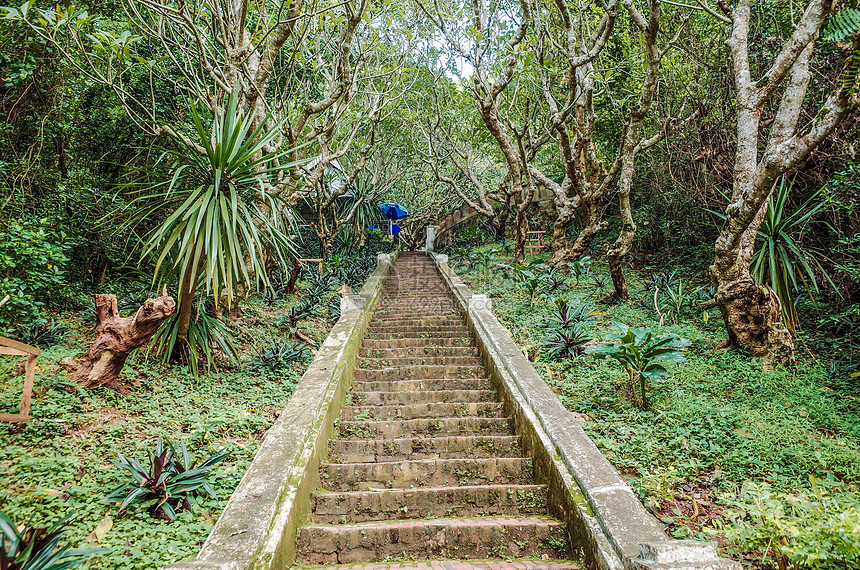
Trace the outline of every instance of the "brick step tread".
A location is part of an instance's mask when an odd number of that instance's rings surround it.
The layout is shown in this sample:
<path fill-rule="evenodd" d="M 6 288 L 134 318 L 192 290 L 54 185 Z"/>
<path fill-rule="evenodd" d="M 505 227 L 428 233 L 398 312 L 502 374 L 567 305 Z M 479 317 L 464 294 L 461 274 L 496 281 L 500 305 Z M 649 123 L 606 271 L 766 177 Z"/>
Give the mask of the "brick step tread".
<path fill-rule="evenodd" d="M 320 466 L 321 487 L 326 490 L 337 491 L 382 490 L 389 488 L 398 488 L 485 485 L 490 484 L 525 484 L 532 483 L 531 459 L 525 458 L 493 458 L 466 458 L 407 460 L 388 462 L 342 464 L 344 463 L 325 463 Z"/>
<path fill-rule="evenodd" d="M 583 570 L 583 566 L 573 561 L 541 559 L 524 559 L 508 559 L 426 560 L 405 561 L 383 563 L 349 564 L 335 566 L 317 567 L 305 567 L 301 570 Z"/>
<path fill-rule="evenodd" d="M 477 389 L 462 389 L 454 390 L 400 391 L 371 391 L 367 392 L 357 391 L 350 392 L 353 405 L 375 406 L 386 405 L 404 405 L 417 404 L 497 402 L 497 396 L 494 391 Z"/>
<path fill-rule="evenodd" d="M 379 491 L 362 491 L 338 493 L 317 492 L 311 497 L 314 505 L 312 521 L 317 524 L 341 524 L 372 521 L 434 517 L 442 518 L 502 515 L 513 516 L 545 514 L 547 490 L 544 485 L 476 485 L 459 487 L 440 487 L 416 489 L 390 489 Z"/>
<path fill-rule="evenodd" d="M 364 369 L 375 369 L 396 367 L 411 366 L 436 365 L 443 366 L 455 365 L 462 366 L 480 366 L 484 362 L 477 356 L 432 356 L 425 355 L 421 356 L 415 356 L 384 358 L 360 356 L 358 360 L 358 367 Z"/>
<path fill-rule="evenodd" d="M 422 459 L 483 457 L 521 457 L 523 453 L 520 444 L 518 436 L 510 435 L 479 435 L 475 436 L 407 437 L 380 439 L 332 439 L 329 443 L 329 463 L 364 463 Z"/>
<path fill-rule="evenodd" d="M 469 435 L 509 435 L 513 433 L 509 418 L 467 417 L 449 417 L 445 418 L 423 418 L 399 420 L 339 421 L 338 426 L 338 437 L 346 439 L 352 438 L 393 437 L 402 436 L 406 434 L 426 434 L 430 436 Z"/>
<path fill-rule="evenodd" d="M 375 314 L 370 322 L 371 325 L 378 324 L 403 324 L 444 323 L 449 323 L 464 324 L 465 321 L 461 315 L 453 313 L 446 315 L 441 315 L 435 312 L 424 312 L 397 313 L 388 315 Z"/>
<path fill-rule="evenodd" d="M 446 356 L 481 356 L 476 346 L 406 346 L 398 348 L 362 348 L 359 356 L 362 358 L 416 358 Z"/>
<path fill-rule="evenodd" d="M 402 310 L 393 310 L 390 306 L 380 305 L 381 308 L 373 313 L 373 318 L 387 319 L 388 318 L 396 319 L 403 318 L 419 318 L 427 316 L 437 317 L 458 318 L 463 318 L 461 312 L 452 305 L 449 308 L 440 310 L 438 306 L 434 307 L 430 310 L 422 308 L 418 308 Z"/>
<path fill-rule="evenodd" d="M 355 368 L 353 375 L 354 380 L 396 380 L 401 379 L 408 380 L 412 379 L 477 378 L 485 378 L 489 375 L 483 365 L 474 365 L 470 366 L 460 365 L 422 365 L 420 366 L 410 366 L 373 369 Z"/>
<path fill-rule="evenodd" d="M 371 336 L 375 336 L 379 334 L 413 332 L 422 334 L 433 332 L 441 333 L 442 332 L 448 333 L 469 332 L 469 327 L 463 324 L 438 325 L 414 324 L 408 324 L 402 325 L 398 324 L 379 323 L 375 324 L 371 324 L 366 333 Z"/>
<path fill-rule="evenodd" d="M 415 380 L 371 381 L 353 381 L 351 386 L 354 393 L 365 392 L 415 392 L 457 390 L 489 390 L 493 387 L 488 379 L 420 379 Z"/>
<path fill-rule="evenodd" d="M 455 337 L 450 336 L 433 338 L 429 337 L 418 337 L 409 335 L 398 338 L 381 338 L 377 339 L 365 338 L 362 343 L 363 348 L 381 348 L 385 349 L 400 348 L 408 348 L 439 347 L 443 348 L 448 347 L 474 347 L 474 341 L 471 335 L 462 335 Z"/>
<path fill-rule="evenodd" d="M 456 416 L 501 417 L 503 412 L 501 404 L 496 402 L 459 402 L 455 403 L 433 403 L 398 405 L 358 406 L 343 406 L 342 420 L 384 420 L 430 418 L 445 418 Z"/>
<path fill-rule="evenodd" d="M 421 339 L 442 340 L 442 339 L 455 338 L 467 339 L 467 345 L 473 342 L 471 333 L 467 330 L 463 331 L 428 331 L 423 329 L 419 331 L 388 332 L 382 331 L 368 332 L 366 339 L 373 340 Z"/>
<path fill-rule="evenodd" d="M 564 554 L 552 547 L 564 544 L 562 525 L 557 521 L 544 517 L 513 518 L 483 517 L 467 519 L 445 519 L 358 523 L 343 525 L 316 525 L 299 528 L 297 544 L 297 557 L 300 562 L 317 564 L 348 563 L 381 561 L 393 556 L 424 558 L 451 557 L 485 558 L 498 556 L 515 557 L 542 557 L 557 558 Z"/>

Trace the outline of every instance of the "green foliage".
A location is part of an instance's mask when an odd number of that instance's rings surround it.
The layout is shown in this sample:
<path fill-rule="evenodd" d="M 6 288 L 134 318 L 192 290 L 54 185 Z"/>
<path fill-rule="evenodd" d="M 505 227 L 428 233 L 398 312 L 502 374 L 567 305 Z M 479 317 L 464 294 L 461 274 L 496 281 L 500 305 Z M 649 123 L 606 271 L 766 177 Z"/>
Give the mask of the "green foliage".
<path fill-rule="evenodd" d="M 598 309 L 589 303 L 573 300 L 574 301 L 559 297 L 554 300 L 554 309 L 550 314 L 549 318 L 545 320 L 545 326 L 552 328 L 558 328 L 567 329 L 577 324 L 596 321 L 601 313 Z"/>
<path fill-rule="evenodd" d="M 182 142 L 178 150 L 164 149 L 155 163 L 138 171 L 141 180 L 132 185 L 140 191 L 149 193 L 131 204 L 140 210 L 134 218 L 138 222 L 160 215 L 166 208 L 170 214 L 149 235 L 141 256 L 156 255 L 155 271 L 178 275 L 178 281 L 196 283 L 199 275 L 203 275 L 205 292 L 211 291 L 216 305 L 223 292 L 231 302 L 239 285 L 251 289 L 261 283 L 269 287 L 265 265 L 267 252 L 282 265 L 292 247 L 287 232 L 292 221 L 291 212 L 275 195 L 267 192 L 265 182 L 274 181 L 278 174 L 299 164 L 286 160 L 291 148 L 275 153 L 265 153 L 264 149 L 281 132 L 277 127 L 264 132 L 262 123 L 253 130 L 254 118 L 237 110 L 238 96 L 234 93 L 230 97 L 224 113 L 207 128 L 196 107 L 191 106 L 194 128 L 193 143 Z M 180 295 L 179 304 L 186 302 Z"/>
<path fill-rule="evenodd" d="M 155 517 L 160 514 L 175 522 L 177 510 L 196 505 L 195 497 L 201 489 L 212 497 L 217 498 L 209 479 L 212 470 L 220 463 L 229 457 L 230 451 L 222 451 L 213 455 L 198 465 L 188 450 L 184 441 L 180 443 L 178 450 L 170 440 L 159 437 L 154 450 L 148 451 L 148 467 L 144 467 L 139 461 L 119 453 L 117 459 L 110 459 L 111 463 L 127 471 L 134 482 L 127 482 L 115 488 L 103 501 L 109 503 L 119 503 L 119 510 L 122 515 L 131 504 L 139 503 L 149 508 L 149 512 Z"/>
<path fill-rule="evenodd" d="M 36 527 L 31 525 L 32 519 L 20 530 L 10 517 L 0 510 L 0 567 L 4 570 L 66 570 L 90 559 L 99 549 L 71 550 L 68 545 L 60 546 L 60 542 L 65 531 L 65 525 L 72 516 L 69 515 L 49 527 Z"/>
<path fill-rule="evenodd" d="M 582 346 L 591 341 L 591 337 L 587 327 L 582 323 L 575 323 L 568 327 L 551 329 L 550 334 L 543 343 L 547 356 L 551 359 L 570 359 L 579 355 L 582 350 Z"/>
<path fill-rule="evenodd" d="M 59 323 L 53 317 L 48 320 L 41 318 L 29 325 L 18 325 L 10 335 L 28 344 L 45 347 L 51 346 L 60 343 L 64 335 L 68 332 L 68 328 Z"/>
<path fill-rule="evenodd" d="M 0 231 L 0 299 L 9 294 L 9 300 L 0 307 L 0 334 L 10 335 L 15 325 L 27 327 L 37 323 L 43 309 L 52 299 L 57 297 L 64 282 L 66 257 L 69 246 L 65 233 L 54 230 L 48 219 L 37 220 L 18 219 L 10 220 L 4 229 Z"/>
<path fill-rule="evenodd" d="M 860 512 L 857 495 L 831 476 L 821 479 L 811 476 L 811 489 L 790 493 L 775 492 L 767 483 L 745 482 L 738 496 L 727 496 L 723 499 L 733 508 L 725 513 L 731 524 L 718 524 L 712 532 L 721 533 L 745 551 L 761 550 L 764 558 L 771 556 L 780 570 L 791 568 L 836 569 L 855 567 L 860 563 Z"/>
<path fill-rule="evenodd" d="M 194 375 L 198 375 L 201 363 L 207 372 L 216 365 L 216 354 L 213 348 L 217 348 L 230 364 L 237 365 L 240 360 L 235 336 L 228 325 L 219 317 L 210 313 L 205 302 L 199 302 L 191 318 L 184 350 L 187 361 Z M 162 363 L 167 363 L 178 348 L 177 339 L 179 332 L 179 315 L 176 311 L 162 325 L 153 337 L 147 351 Z"/>
<path fill-rule="evenodd" d="M 860 10 L 852 8 L 843 8 L 829 17 L 828 23 L 822 34 L 822 39 L 830 41 L 843 41 L 853 35 L 860 32 Z"/>
<path fill-rule="evenodd" d="M 702 288 L 693 288 L 689 286 L 686 280 L 679 275 L 677 271 L 655 273 L 650 280 L 646 281 L 646 288 L 638 299 L 639 305 L 646 311 L 652 311 L 658 314 L 662 327 L 668 315 L 670 322 L 677 323 L 684 316 L 690 315 L 696 310 L 697 304 L 709 298 L 702 299 Z"/>
<path fill-rule="evenodd" d="M 615 323 L 620 332 L 609 337 L 619 342 L 592 345 L 586 348 L 585 352 L 599 359 L 610 358 L 618 362 L 627 373 L 634 399 L 638 387 L 641 407 L 646 409 L 648 405 L 646 393 L 647 381 L 661 381 L 669 372 L 662 363 L 673 362 L 681 362 L 686 360 L 680 348 L 691 346 L 690 342 L 673 334 L 657 334 L 651 329 L 646 327 L 632 328 L 620 323 Z"/>
<path fill-rule="evenodd" d="M 565 263 L 565 264 L 574 275 L 576 280 L 577 288 L 580 284 L 581 277 L 588 276 L 591 272 L 591 268 L 593 261 L 590 256 L 585 255 L 574 261 Z"/>
<path fill-rule="evenodd" d="M 303 360 L 307 353 L 307 346 L 301 342 L 292 343 L 285 340 L 272 340 L 266 347 L 261 350 L 255 347 L 256 354 L 247 364 L 248 368 L 256 372 L 272 376 L 277 376 L 281 374 L 285 368 L 294 363 Z"/>
<path fill-rule="evenodd" d="M 822 252 L 816 248 L 805 246 L 793 238 L 791 234 L 799 234 L 810 219 L 826 207 L 827 203 L 822 197 L 822 190 L 818 191 L 796 210 L 789 214 L 786 207 L 792 184 L 787 182 L 786 177 L 782 177 L 779 187 L 774 193 L 768 207 L 765 217 L 757 235 L 758 247 L 752 259 L 752 274 L 759 283 L 766 283 L 771 286 L 780 301 L 784 321 L 790 331 L 797 331 L 797 316 L 794 291 L 801 287 L 809 294 L 819 291 L 816 269 L 835 288 L 832 281 L 817 259 L 827 259 Z"/>

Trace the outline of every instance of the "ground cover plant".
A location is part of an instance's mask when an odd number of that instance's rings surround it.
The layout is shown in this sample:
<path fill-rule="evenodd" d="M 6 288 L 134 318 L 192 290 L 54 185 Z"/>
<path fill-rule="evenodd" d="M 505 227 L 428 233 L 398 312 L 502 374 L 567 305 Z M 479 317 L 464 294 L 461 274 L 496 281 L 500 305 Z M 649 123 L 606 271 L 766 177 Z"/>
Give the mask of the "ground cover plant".
<path fill-rule="evenodd" d="M 83 390 L 69 380 L 55 362 L 81 351 L 91 333 L 89 312 L 54 316 L 68 331 L 43 349 L 31 413 L 34 418 L 24 425 L 0 423 L 0 478 L 5 482 L 0 492 L 0 511 L 20 525 L 30 520 L 41 529 L 62 521 L 63 541 L 72 550 L 99 550 L 85 557 L 79 568 L 152 569 L 196 554 L 253 457 L 264 434 L 287 401 L 312 356 L 314 342 L 321 342 L 336 317 L 326 311 L 328 296 L 337 296 L 333 290 L 310 304 L 321 310 L 302 315 L 294 329 L 284 325 L 294 307 L 309 303 L 310 282 L 300 281 L 299 295 L 279 295 L 277 302 L 267 304 L 263 298 L 244 305 L 244 318 L 228 325 L 236 340 L 241 364 L 235 365 L 218 351 L 211 372 L 198 375 L 183 367 L 166 367 L 146 352 L 135 353 L 123 372 L 131 390 L 124 396 L 110 389 Z M 0 360 L 0 407 L 5 411 L 18 405 L 21 376 L 15 373 L 16 359 Z M 259 362 L 277 342 L 293 347 L 289 356 L 279 352 L 277 362 Z M 152 493 L 141 492 L 140 481 L 152 483 Z M 298 330 L 310 343 L 291 336 Z M 166 485 L 167 494 L 157 491 Z"/>
<path fill-rule="evenodd" d="M 788 366 L 775 366 L 740 352 L 717 350 L 724 333 L 715 310 L 669 310 L 670 304 L 653 306 L 655 275 L 644 270 L 629 273 L 632 302 L 621 303 L 612 298 L 603 279 L 586 279 L 571 270 L 563 288 L 528 290 L 507 256 L 497 253 L 493 280 L 488 280 L 482 270 L 454 260 L 454 268 L 476 292 L 492 295 L 494 312 L 533 361 L 535 367 L 644 502 L 675 537 L 718 541 L 723 552 L 755 568 L 850 568 L 860 564 L 858 513 L 860 509 L 860 423 L 857 385 L 851 381 L 852 365 L 860 356 L 849 340 L 838 340 L 814 330 L 800 332 L 801 342 L 812 348 Z M 657 362 L 663 370 L 653 378 L 644 377 L 648 408 L 641 408 L 639 385 L 633 385 L 612 358 L 597 359 L 586 353 L 620 352 L 625 331 L 645 344 L 659 344 L 659 339 L 685 339 L 689 342 L 669 342 L 666 347 L 684 356 Z M 570 329 L 585 325 L 592 340 L 585 343 L 583 353 L 560 359 L 558 346 L 546 337 L 548 328 Z M 680 268 L 674 277 L 657 276 L 656 281 L 685 292 L 707 286 L 679 276 L 692 274 Z M 572 307 L 593 307 L 590 321 L 576 321 Z M 587 271 L 597 277 L 609 271 L 598 259 Z M 528 257 L 531 267 L 539 266 L 540 257 Z"/>

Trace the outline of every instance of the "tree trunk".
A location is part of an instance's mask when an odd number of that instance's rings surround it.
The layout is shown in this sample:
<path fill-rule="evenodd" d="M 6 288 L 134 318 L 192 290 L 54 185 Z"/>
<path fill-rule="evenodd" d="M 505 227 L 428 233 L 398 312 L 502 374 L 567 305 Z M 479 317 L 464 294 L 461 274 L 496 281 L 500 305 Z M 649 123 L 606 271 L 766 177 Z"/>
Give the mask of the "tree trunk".
<path fill-rule="evenodd" d="M 519 208 L 518 206 L 516 220 L 516 235 L 514 257 L 514 261 L 521 262 L 525 260 L 525 245 L 527 238 L 528 227 L 527 216 L 527 208 Z"/>
<path fill-rule="evenodd" d="M 109 294 L 95 294 L 95 301 L 97 320 L 97 337 L 85 355 L 75 360 L 70 357 L 62 360 L 61 365 L 72 374 L 72 378 L 86 389 L 103 386 L 112 388 L 124 394 L 128 393 L 128 387 L 119 381 L 118 377 L 128 357 L 132 351 L 148 344 L 164 320 L 175 312 L 176 303 L 165 291 L 160 298 L 146 300 L 133 317 L 122 317 L 119 312 L 116 296 Z"/>
<path fill-rule="evenodd" d="M 555 231 L 553 247 L 555 252 L 552 259 L 553 263 L 560 263 L 566 261 L 574 261 L 579 259 L 587 251 L 596 235 L 606 227 L 606 223 L 602 221 L 599 204 L 599 199 L 582 200 L 580 208 L 585 210 L 585 217 L 583 228 L 577 236 L 572 244 L 567 245 L 566 236 L 563 236 L 559 244 L 555 242 Z"/>
<path fill-rule="evenodd" d="M 196 279 L 192 279 L 192 271 L 187 270 L 183 278 L 178 299 L 179 306 L 179 310 L 176 341 L 174 347 L 174 352 L 179 354 L 170 355 L 173 357 L 180 356 L 180 360 L 184 356 L 184 352 L 186 347 L 191 317 L 193 310 L 194 295 L 196 287 Z"/>
<path fill-rule="evenodd" d="M 630 199 L 630 195 L 633 173 L 633 157 L 628 155 L 627 160 L 622 168 L 619 180 L 619 202 L 622 227 L 616 240 L 611 249 L 607 252 L 607 256 L 616 297 L 621 300 L 625 301 L 629 300 L 629 294 L 622 267 L 625 256 L 630 252 L 637 227 L 634 221 Z"/>
<path fill-rule="evenodd" d="M 794 348 L 792 336 L 782 321 L 780 303 L 773 290 L 768 285 L 756 285 L 750 276 L 731 283 L 720 283 L 715 299 L 725 322 L 731 345 L 744 348 L 755 356 L 766 357 L 781 362 L 785 362 L 792 358 Z"/>
<path fill-rule="evenodd" d="M 557 213 L 557 217 L 553 224 L 552 247 L 553 254 L 551 260 L 552 263 L 556 264 L 566 261 L 568 249 L 567 231 L 574 218 L 576 210 L 568 204 L 560 205 L 556 201 L 555 205 Z"/>
<path fill-rule="evenodd" d="M 301 272 L 301 266 L 298 259 L 293 259 L 293 266 L 291 270 L 288 282 L 286 286 L 286 294 L 295 294 L 297 289 L 296 284 Z"/>

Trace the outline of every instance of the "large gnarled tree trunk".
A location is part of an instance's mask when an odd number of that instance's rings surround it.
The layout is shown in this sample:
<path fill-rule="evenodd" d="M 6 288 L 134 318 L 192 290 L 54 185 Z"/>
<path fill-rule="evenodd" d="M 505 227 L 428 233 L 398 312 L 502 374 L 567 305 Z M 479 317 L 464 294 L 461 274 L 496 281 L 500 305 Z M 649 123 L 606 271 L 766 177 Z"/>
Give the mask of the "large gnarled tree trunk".
<path fill-rule="evenodd" d="M 751 75 L 749 52 L 749 24 L 751 13 L 751 0 L 741 0 L 731 14 L 732 33 L 727 43 L 730 49 L 738 107 L 737 122 L 737 144 L 731 202 L 726 209 L 726 222 L 715 244 L 715 257 L 710 274 L 717 288 L 715 302 L 724 317 L 730 344 L 747 350 L 754 355 L 783 360 L 793 357 L 793 339 L 782 321 L 779 300 L 768 285 L 755 283 L 750 271 L 750 263 L 755 249 L 756 237 L 777 179 L 784 173 L 794 167 L 822 142 L 860 103 L 860 95 L 847 93 L 841 87 L 830 94 L 820 107 L 807 114 L 816 118 L 803 129 L 799 128 L 802 106 L 811 78 L 810 67 L 814 44 L 823 23 L 833 6 L 831 0 L 811 0 L 793 33 L 762 77 L 756 81 Z M 779 103 L 763 153 L 759 153 L 763 111 L 775 97 Z"/>
<path fill-rule="evenodd" d="M 176 304 L 172 297 L 163 292 L 162 296 L 147 300 L 138 310 L 133 317 L 121 317 L 115 295 L 107 294 L 95 294 L 95 303 L 97 322 L 96 332 L 97 338 L 85 355 L 76 359 L 66 358 L 60 363 L 66 370 L 72 373 L 72 378 L 85 388 L 104 386 L 112 388 L 122 393 L 128 393 L 128 388 L 117 379 L 128 357 L 132 351 L 148 344 L 165 319 L 175 312 Z"/>

